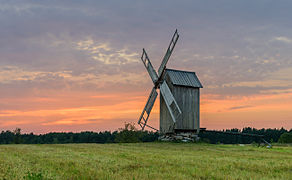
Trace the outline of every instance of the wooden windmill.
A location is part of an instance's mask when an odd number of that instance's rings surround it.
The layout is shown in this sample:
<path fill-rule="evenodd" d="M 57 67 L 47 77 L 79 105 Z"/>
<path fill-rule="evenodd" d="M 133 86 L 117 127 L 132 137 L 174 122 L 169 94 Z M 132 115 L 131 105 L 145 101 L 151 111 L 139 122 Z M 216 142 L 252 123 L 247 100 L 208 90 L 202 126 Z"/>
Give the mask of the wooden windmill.
<path fill-rule="evenodd" d="M 138 123 L 141 127 L 143 131 L 146 126 L 155 130 L 157 130 L 147 124 L 149 116 L 154 104 L 158 94 L 156 89 L 160 89 L 160 132 L 164 134 L 169 133 L 192 132 L 198 133 L 200 128 L 199 119 L 200 90 L 202 86 L 194 71 L 192 72 L 182 71 L 170 69 L 166 69 L 166 65 L 171 55 L 174 48 L 179 37 L 177 30 L 176 30 L 172 38 L 166 53 L 158 70 L 158 73 L 155 71 L 147 55 L 147 54 L 144 48 L 142 54 L 141 59 L 145 66 L 152 80 L 154 85 L 148 99 L 146 104 L 138 121 Z"/>

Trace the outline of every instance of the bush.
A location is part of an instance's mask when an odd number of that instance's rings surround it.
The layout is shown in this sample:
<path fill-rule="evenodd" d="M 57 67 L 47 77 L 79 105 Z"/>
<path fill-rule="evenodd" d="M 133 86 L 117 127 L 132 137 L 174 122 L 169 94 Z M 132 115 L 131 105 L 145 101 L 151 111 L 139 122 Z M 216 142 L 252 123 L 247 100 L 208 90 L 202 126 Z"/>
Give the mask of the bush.
<path fill-rule="evenodd" d="M 292 143 L 292 133 L 290 133 L 286 132 L 288 133 L 283 133 L 280 137 L 278 142 L 281 143 Z"/>
<path fill-rule="evenodd" d="M 140 142 L 140 135 L 141 133 L 136 129 L 134 124 L 132 123 L 125 123 L 125 127 L 119 129 L 119 133 L 116 135 L 115 142 L 124 143 L 131 143 Z"/>

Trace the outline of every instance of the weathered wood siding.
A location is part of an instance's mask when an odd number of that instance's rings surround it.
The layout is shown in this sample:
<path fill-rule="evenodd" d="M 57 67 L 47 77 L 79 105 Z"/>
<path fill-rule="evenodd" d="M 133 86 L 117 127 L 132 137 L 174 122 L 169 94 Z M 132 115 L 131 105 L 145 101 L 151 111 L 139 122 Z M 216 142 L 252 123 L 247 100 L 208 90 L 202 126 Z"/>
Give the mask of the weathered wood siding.
<path fill-rule="evenodd" d="M 170 89 L 182 112 L 182 117 L 181 121 L 177 121 L 176 124 L 175 129 L 180 130 L 195 130 L 199 131 L 200 126 L 199 125 L 199 113 L 200 95 L 199 88 L 172 85 L 168 76 L 166 74 L 166 81 Z M 169 128 L 172 124 L 172 120 L 167 108 L 164 100 L 162 96 L 160 94 L 160 131 L 163 133 L 167 133 L 171 132 Z"/>

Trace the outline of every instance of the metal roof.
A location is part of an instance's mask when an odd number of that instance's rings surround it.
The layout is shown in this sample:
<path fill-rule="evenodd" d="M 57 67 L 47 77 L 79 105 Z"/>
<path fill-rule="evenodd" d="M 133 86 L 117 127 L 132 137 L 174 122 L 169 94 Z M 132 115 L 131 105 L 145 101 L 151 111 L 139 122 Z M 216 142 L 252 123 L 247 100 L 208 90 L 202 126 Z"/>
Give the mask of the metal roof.
<path fill-rule="evenodd" d="M 166 69 L 166 74 L 168 74 L 172 83 L 172 84 L 180 86 L 185 86 L 199 88 L 203 88 L 203 87 L 198 78 L 196 75 L 196 73 L 194 72 L 183 71 L 171 69 Z"/>

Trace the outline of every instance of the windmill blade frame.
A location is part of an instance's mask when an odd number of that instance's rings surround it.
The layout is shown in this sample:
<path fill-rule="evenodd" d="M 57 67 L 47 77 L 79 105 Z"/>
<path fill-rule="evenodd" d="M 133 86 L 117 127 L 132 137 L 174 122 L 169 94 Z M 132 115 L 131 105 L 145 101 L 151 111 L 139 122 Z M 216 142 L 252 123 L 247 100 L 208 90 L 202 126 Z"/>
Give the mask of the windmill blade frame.
<path fill-rule="evenodd" d="M 158 130 L 148 125 L 147 124 L 151 111 L 154 105 L 156 99 L 158 95 L 158 94 L 155 87 L 154 86 L 150 94 L 146 104 L 144 108 L 138 121 L 138 123 L 141 127 L 143 131 L 145 127 L 146 126 L 153 129 L 158 131 Z"/>
<path fill-rule="evenodd" d="M 149 74 L 154 84 L 157 82 L 158 78 L 158 76 L 152 65 L 148 56 L 144 48 L 143 47 L 143 52 L 141 58 L 141 59 Z"/>
<path fill-rule="evenodd" d="M 172 118 L 174 124 L 175 122 L 181 118 L 182 112 L 179 107 L 176 101 L 167 84 L 164 80 L 163 82 L 160 86 L 160 92 L 164 100 L 170 114 Z"/>
<path fill-rule="evenodd" d="M 164 70 L 165 70 L 166 66 L 167 63 L 171 55 L 174 48 L 179 37 L 179 35 L 177 31 L 177 28 L 171 40 L 165 55 L 160 66 L 158 70 L 158 78 L 160 79 L 162 75 Z"/>
<path fill-rule="evenodd" d="M 150 60 L 144 48 L 142 54 L 141 59 L 151 78 L 154 84 L 154 86 L 149 96 L 146 104 L 142 112 L 138 121 L 138 123 L 141 127 L 143 131 L 145 127 L 148 127 L 154 129 L 158 131 L 158 130 L 148 125 L 147 124 L 150 114 L 158 94 L 155 89 L 160 89 L 161 96 L 162 96 L 165 102 L 168 111 L 170 115 L 173 122 L 169 127 L 169 129 L 174 129 L 177 121 L 181 122 L 182 116 L 182 112 L 180 108 L 166 82 L 165 83 L 164 74 L 166 67 L 166 65 L 174 49 L 178 39 L 179 39 L 179 35 L 177 29 L 176 29 L 174 34 L 173 35 L 169 45 L 165 54 L 163 58 L 160 66 L 157 72 L 155 70 L 152 65 Z"/>

